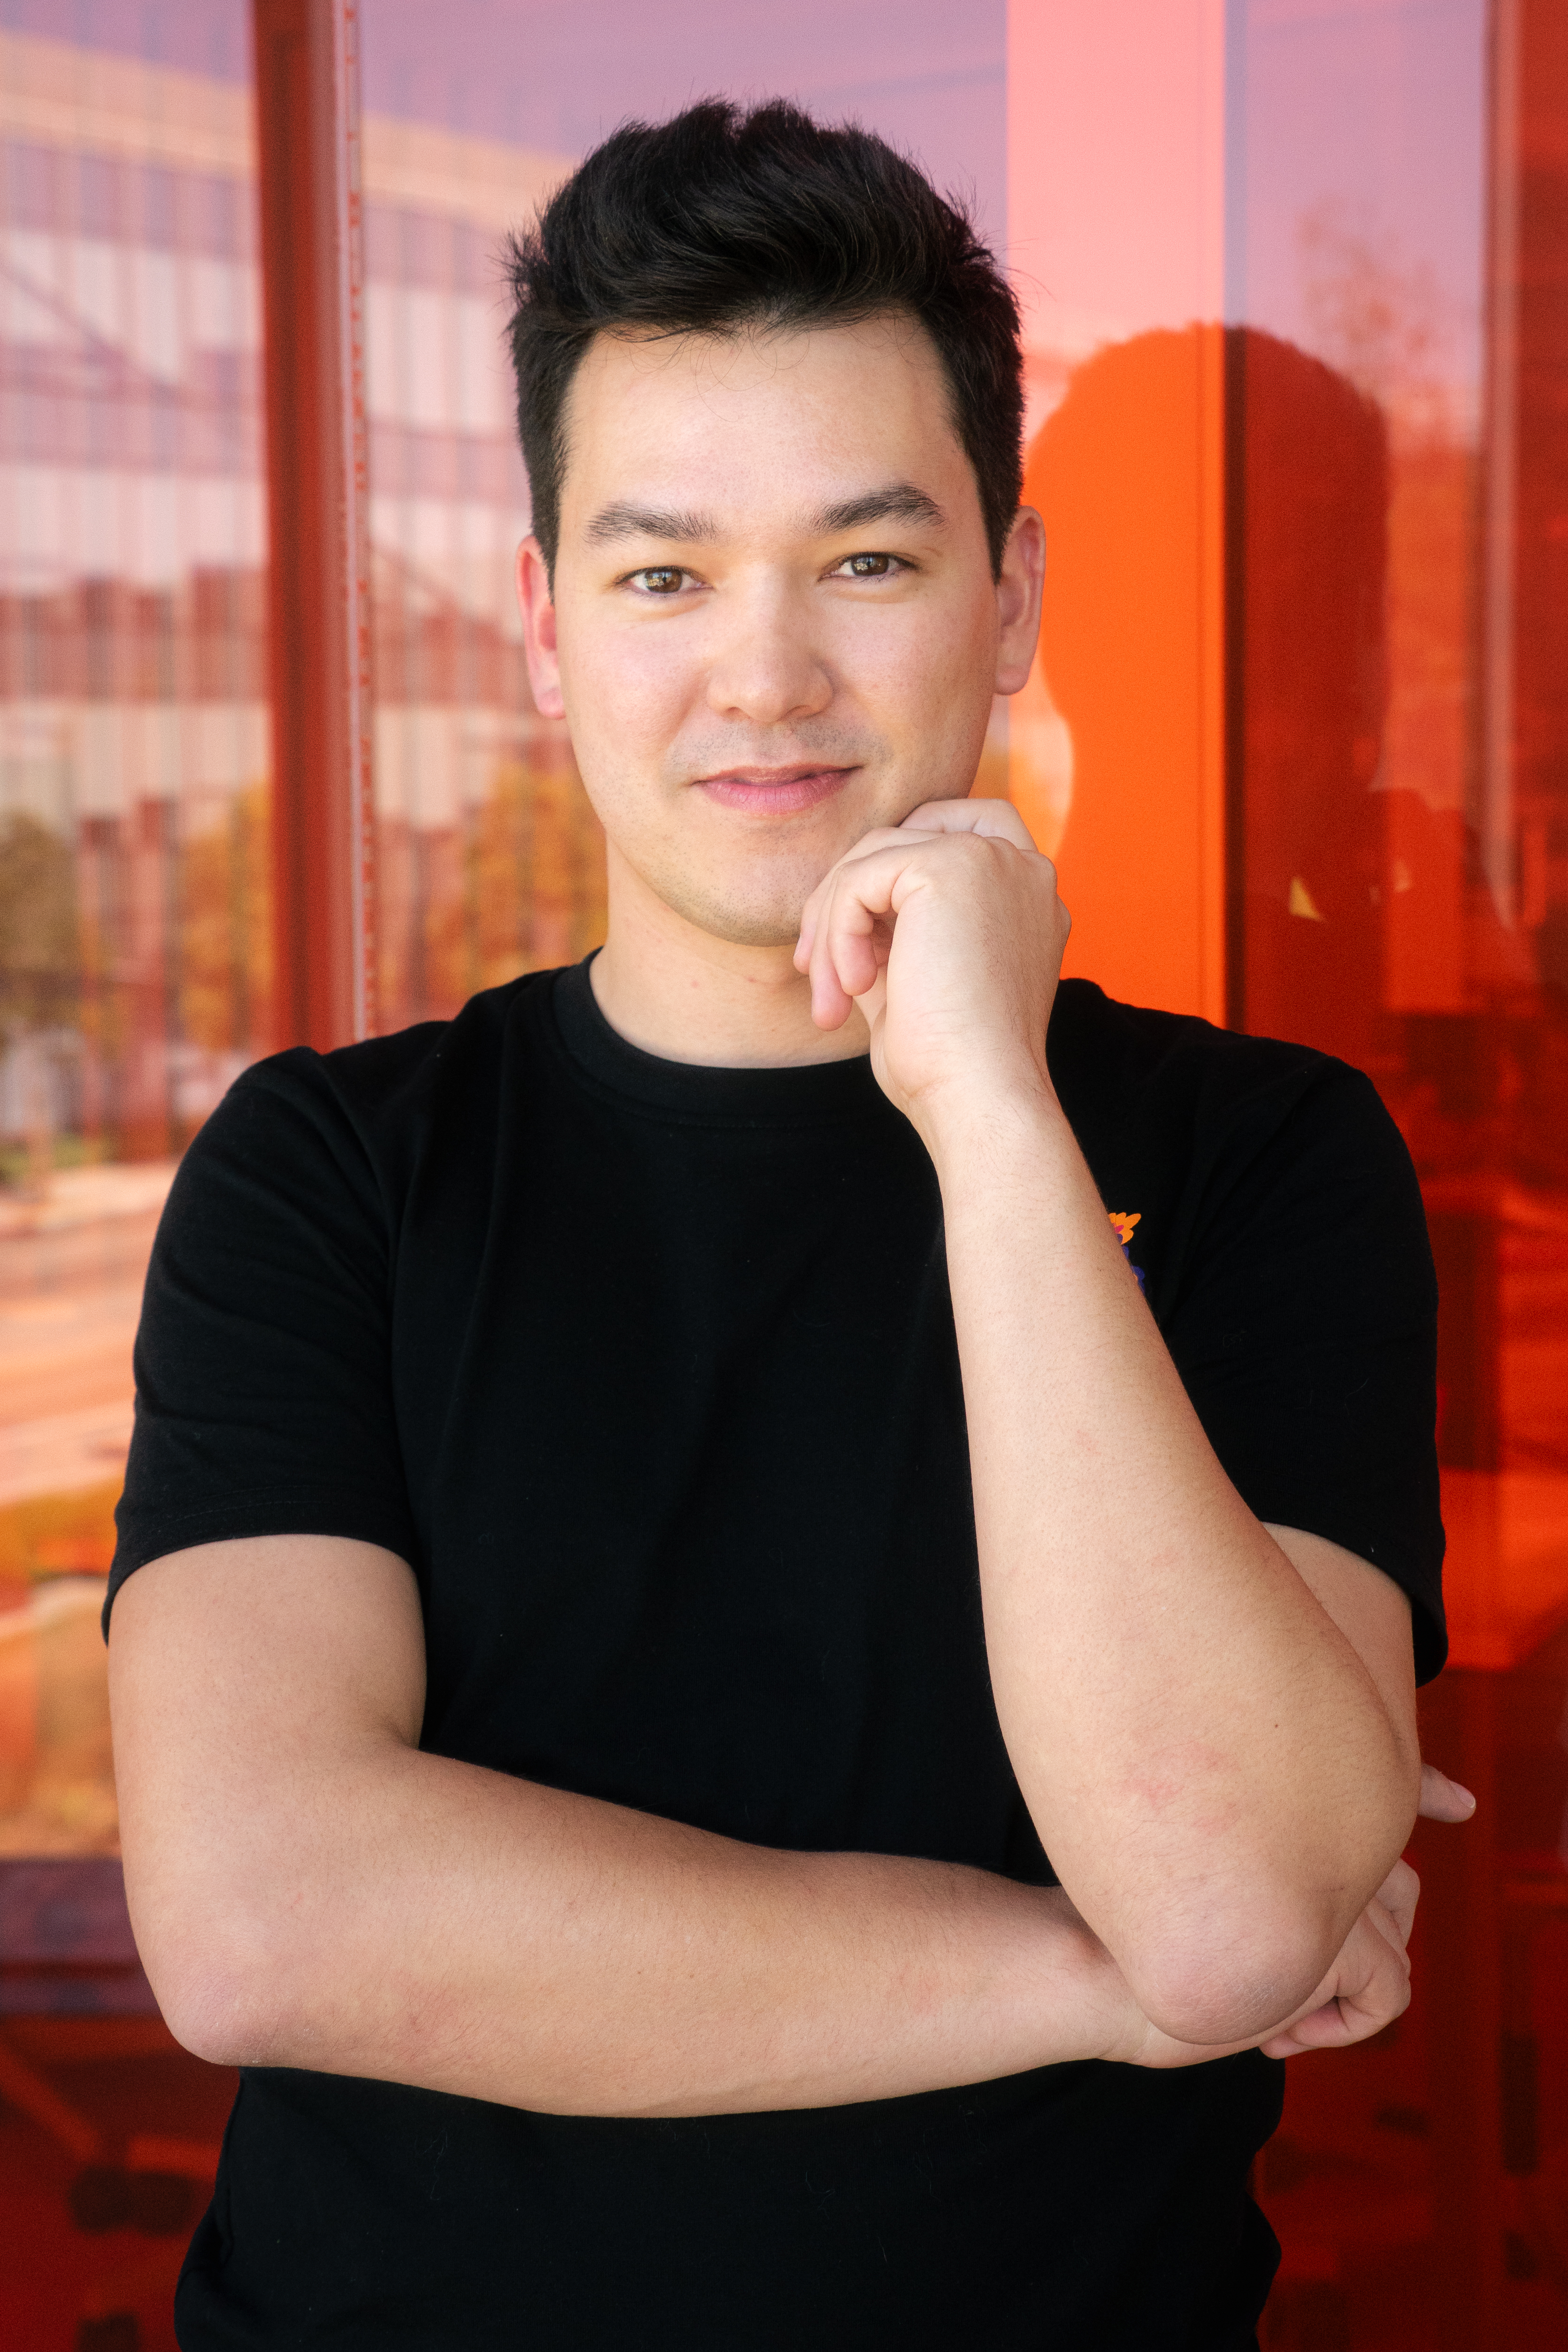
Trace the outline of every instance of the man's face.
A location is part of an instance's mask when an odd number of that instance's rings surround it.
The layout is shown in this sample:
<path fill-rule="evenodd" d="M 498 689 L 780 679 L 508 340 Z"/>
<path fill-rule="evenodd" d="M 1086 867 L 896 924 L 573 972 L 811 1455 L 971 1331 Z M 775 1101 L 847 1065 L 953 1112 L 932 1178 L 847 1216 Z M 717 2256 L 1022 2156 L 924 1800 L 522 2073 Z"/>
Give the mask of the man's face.
<path fill-rule="evenodd" d="M 520 567 L 531 673 L 541 709 L 567 717 L 581 772 L 626 886 L 642 888 L 710 935 L 759 947 L 793 944 L 803 903 L 830 865 L 872 826 L 896 824 L 925 800 L 965 796 L 973 779 L 994 691 L 1022 685 L 1033 649 L 1039 567 L 1016 531 L 1000 583 L 993 578 L 974 477 L 952 427 L 940 362 L 923 330 L 898 318 L 789 333 L 650 338 L 601 334 L 572 385 L 553 598 L 531 541 Z"/>

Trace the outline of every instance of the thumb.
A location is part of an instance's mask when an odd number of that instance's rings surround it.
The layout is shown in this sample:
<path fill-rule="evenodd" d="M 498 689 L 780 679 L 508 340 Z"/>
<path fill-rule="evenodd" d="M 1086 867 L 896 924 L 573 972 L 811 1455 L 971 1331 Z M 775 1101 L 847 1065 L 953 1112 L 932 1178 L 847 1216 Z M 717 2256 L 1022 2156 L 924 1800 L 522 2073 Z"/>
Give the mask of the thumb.
<path fill-rule="evenodd" d="M 1421 1818 L 1452 1823 L 1465 1822 L 1475 1812 L 1477 1801 L 1472 1792 L 1447 1776 L 1431 1764 L 1423 1763 L 1418 1811 Z"/>

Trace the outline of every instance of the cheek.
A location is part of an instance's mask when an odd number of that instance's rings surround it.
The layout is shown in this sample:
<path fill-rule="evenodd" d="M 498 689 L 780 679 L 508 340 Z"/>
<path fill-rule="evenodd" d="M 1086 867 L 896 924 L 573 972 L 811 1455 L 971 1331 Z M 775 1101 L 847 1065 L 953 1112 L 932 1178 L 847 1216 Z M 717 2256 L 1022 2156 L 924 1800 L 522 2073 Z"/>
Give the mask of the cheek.
<path fill-rule="evenodd" d="M 875 708 L 890 733 L 931 738 L 967 734 L 970 709 L 977 700 L 977 682 L 988 685 L 987 646 L 969 610 L 961 606 L 934 616 L 923 614 L 910 629 L 870 632 L 846 651 L 860 697 Z M 989 711 L 989 690 L 980 695 Z"/>
<path fill-rule="evenodd" d="M 658 754 L 674 735 L 700 682 L 689 650 L 673 628 L 652 627 L 644 629 L 563 632 L 561 669 L 569 723 L 581 760 L 591 744 L 605 744 L 621 760 Z"/>

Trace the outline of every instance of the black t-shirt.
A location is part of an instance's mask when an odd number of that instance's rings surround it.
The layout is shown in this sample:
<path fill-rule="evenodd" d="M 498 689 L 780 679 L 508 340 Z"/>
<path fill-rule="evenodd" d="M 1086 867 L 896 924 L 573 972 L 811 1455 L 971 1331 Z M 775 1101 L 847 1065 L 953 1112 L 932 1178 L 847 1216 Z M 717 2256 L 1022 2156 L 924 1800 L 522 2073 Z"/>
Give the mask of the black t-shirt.
<path fill-rule="evenodd" d="M 962 1391 L 932 1165 L 862 1061 L 761 1072 L 673 1065 L 631 1048 L 603 1022 L 583 966 L 481 994 L 457 1019 L 327 1055 L 287 1053 L 246 1073 L 188 1150 L 159 1233 L 137 1353 L 138 1412 L 113 1579 L 185 1545 L 268 1532 L 339 1533 L 389 1547 L 418 1577 L 429 1660 L 425 1748 L 769 1845 L 932 1856 L 1050 1881 L 998 1732 L 984 1651 Z M 952 2347 L 1203 2352 L 1251 2343 L 1275 2249 L 1244 2189 L 1248 2160 L 1277 2121 L 1283 2070 L 1252 2053 L 1167 2075 L 1096 2063 L 840 2109 L 674 2120 L 558 2118 L 398 2085 L 274 2069 L 247 2072 L 176 2305 L 185 2352 L 303 2346 L 598 2352 L 952 2352 Z M 1387 1570 L 1412 1596 L 1420 1672 L 1443 1654 L 1434 1408 L 1435 1285 L 1412 1168 L 1367 1079 L 1315 1054 L 1111 1003 L 1088 982 L 1062 984 L 1048 1053 L 1060 1097 L 1211 1442 L 1256 1514 L 1323 1534 Z"/>

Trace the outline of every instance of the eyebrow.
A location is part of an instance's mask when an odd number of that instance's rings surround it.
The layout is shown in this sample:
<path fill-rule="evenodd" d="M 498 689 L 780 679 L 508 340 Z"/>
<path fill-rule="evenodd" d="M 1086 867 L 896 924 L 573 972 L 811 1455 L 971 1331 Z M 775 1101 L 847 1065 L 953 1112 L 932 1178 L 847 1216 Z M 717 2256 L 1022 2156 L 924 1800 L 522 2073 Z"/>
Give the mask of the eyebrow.
<path fill-rule="evenodd" d="M 900 482 L 820 509 L 813 520 L 816 530 L 823 535 L 834 535 L 885 520 L 894 520 L 942 527 L 946 518 L 935 500 L 911 482 Z"/>
<path fill-rule="evenodd" d="M 937 501 L 912 483 L 900 482 L 823 507 L 811 519 L 811 528 L 818 536 L 832 536 L 889 520 L 940 527 L 946 520 Z M 633 501 L 616 501 L 603 509 L 587 524 L 585 536 L 590 542 L 601 544 L 628 538 L 646 538 L 681 542 L 709 542 L 721 535 L 715 520 L 700 512 L 645 507 Z"/>
<path fill-rule="evenodd" d="M 694 512 L 655 509 L 624 501 L 613 503 L 601 510 L 587 525 L 585 536 L 590 542 L 602 543 L 626 538 L 641 537 L 688 541 L 710 541 L 719 535 L 712 519 Z"/>

